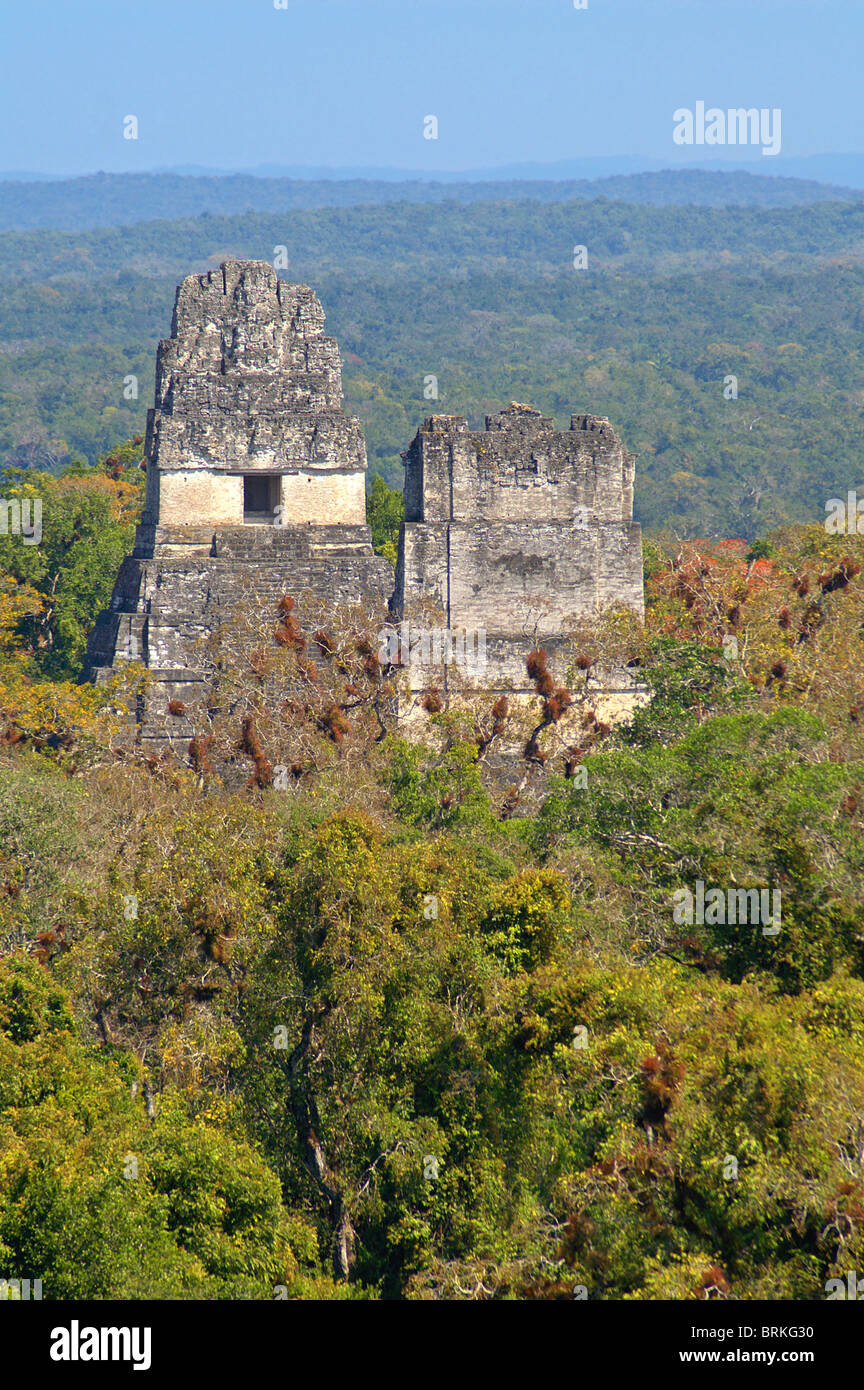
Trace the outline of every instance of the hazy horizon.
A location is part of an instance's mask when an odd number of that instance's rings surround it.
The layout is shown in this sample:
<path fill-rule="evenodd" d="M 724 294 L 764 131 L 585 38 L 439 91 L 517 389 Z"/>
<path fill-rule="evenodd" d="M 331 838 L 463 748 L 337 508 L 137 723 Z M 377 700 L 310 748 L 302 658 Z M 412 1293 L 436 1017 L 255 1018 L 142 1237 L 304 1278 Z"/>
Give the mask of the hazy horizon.
<path fill-rule="evenodd" d="M 552 162 L 530 161 L 474 168 L 425 170 L 395 165 L 269 165 L 220 167 L 191 164 L 162 165 L 134 170 L 88 169 L 73 173 L 58 173 L 52 170 L 0 169 L 0 182 L 60 182 L 104 176 L 119 177 L 126 175 L 138 177 L 168 175 L 192 178 L 246 178 L 322 181 L 369 180 L 391 182 L 449 182 L 595 180 L 645 173 L 738 173 L 832 184 L 853 188 L 864 187 L 864 152 L 842 152 L 766 160 L 730 153 L 712 159 L 620 156 L 600 156 Z"/>

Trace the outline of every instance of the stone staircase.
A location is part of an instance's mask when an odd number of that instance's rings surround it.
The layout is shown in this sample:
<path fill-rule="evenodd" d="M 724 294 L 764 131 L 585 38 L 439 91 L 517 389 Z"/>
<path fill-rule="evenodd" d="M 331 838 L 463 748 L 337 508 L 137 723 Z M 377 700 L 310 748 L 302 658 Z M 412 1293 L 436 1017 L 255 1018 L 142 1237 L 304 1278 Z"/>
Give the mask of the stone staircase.
<path fill-rule="evenodd" d="M 220 529 L 164 527 L 141 527 L 134 554 L 123 562 L 108 610 L 98 618 L 89 639 L 87 677 L 103 684 L 129 662 L 139 662 L 149 670 L 148 693 L 136 712 L 136 742 L 155 751 L 171 745 L 185 757 L 189 742 L 197 730 L 186 713 L 172 713 L 169 707 L 201 705 L 214 653 L 209 643 L 219 643 L 219 634 L 246 606 L 276 624 L 278 601 L 287 594 L 294 598 L 300 612 L 308 598 L 339 606 L 362 602 L 379 607 L 383 621 L 394 578 L 389 562 L 373 554 L 367 526 L 323 525 L 292 527 L 249 526 Z"/>

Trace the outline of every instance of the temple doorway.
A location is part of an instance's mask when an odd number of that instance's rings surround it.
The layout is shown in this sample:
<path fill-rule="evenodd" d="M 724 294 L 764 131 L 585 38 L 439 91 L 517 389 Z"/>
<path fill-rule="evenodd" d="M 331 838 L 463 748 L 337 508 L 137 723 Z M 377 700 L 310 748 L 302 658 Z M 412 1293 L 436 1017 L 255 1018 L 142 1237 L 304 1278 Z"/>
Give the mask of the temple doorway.
<path fill-rule="evenodd" d="M 257 474 L 244 475 L 244 524 L 278 524 L 279 516 L 278 509 L 281 497 L 281 479 L 277 477 Z"/>

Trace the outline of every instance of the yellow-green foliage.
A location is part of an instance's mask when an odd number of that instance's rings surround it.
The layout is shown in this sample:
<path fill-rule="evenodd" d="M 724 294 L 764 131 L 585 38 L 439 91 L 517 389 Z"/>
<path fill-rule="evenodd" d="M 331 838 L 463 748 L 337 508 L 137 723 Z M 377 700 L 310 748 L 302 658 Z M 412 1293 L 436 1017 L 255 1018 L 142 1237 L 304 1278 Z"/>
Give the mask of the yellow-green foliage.
<path fill-rule="evenodd" d="M 864 1192 L 860 1132 L 864 1098 L 864 755 L 857 689 L 864 689 L 859 578 L 822 594 L 821 621 L 795 645 L 776 611 L 792 577 L 838 565 L 810 535 L 780 538 L 758 572 L 744 556 L 682 585 L 654 554 L 652 609 L 638 659 L 655 698 L 639 718 L 584 753 L 585 782 L 513 767 L 512 782 L 531 782 L 530 814 L 512 815 L 470 725 L 426 748 L 390 741 L 340 750 L 291 790 L 229 794 L 180 769 L 95 758 L 78 769 L 17 745 L 5 749 L 0 792 L 0 1250 L 6 1270 L 48 1280 L 52 1297 L 175 1297 L 569 1298 L 583 1285 L 590 1299 L 822 1299 L 827 1281 L 864 1260 Z M 676 922 L 671 895 L 701 880 L 707 885 L 767 888 L 782 895 L 781 932 L 765 935 L 757 923 Z M 723 656 L 717 637 L 741 583 L 738 664 Z M 814 647 L 766 685 L 765 668 L 813 638 Z"/>

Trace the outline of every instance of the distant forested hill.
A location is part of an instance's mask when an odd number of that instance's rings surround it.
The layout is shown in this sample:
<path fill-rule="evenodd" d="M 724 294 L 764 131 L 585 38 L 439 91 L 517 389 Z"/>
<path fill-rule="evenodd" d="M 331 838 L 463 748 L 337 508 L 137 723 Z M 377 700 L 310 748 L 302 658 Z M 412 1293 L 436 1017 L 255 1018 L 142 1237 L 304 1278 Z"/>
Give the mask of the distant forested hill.
<path fill-rule="evenodd" d="M 859 201 L 864 195 L 861 191 L 802 179 L 752 174 L 744 171 L 671 170 L 593 179 L 518 179 L 470 181 L 264 178 L 250 175 L 190 176 L 171 173 L 117 174 L 102 173 L 70 179 L 38 181 L 0 180 L 0 230 L 43 228 L 75 230 L 201 215 L 205 212 L 226 216 L 248 211 L 281 212 L 319 207 L 400 202 L 434 203 L 451 200 L 466 203 L 511 200 L 554 202 L 595 198 L 660 205 L 699 204 L 707 206 L 746 205 L 785 207 L 824 201 Z"/>
<path fill-rule="evenodd" d="M 821 519 L 825 500 L 861 483 L 864 398 L 864 204 L 835 201 L 788 208 L 639 205 L 605 200 L 458 202 L 448 184 L 446 202 L 363 205 L 220 217 L 210 215 L 80 231 L 42 230 L 0 233 L 0 461 L 56 468 L 74 454 L 92 459 L 142 428 L 152 393 L 155 342 L 168 331 L 176 282 L 231 255 L 272 260 L 276 246 L 288 248 L 287 278 L 315 286 L 344 354 L 347 405 L 364 419 L 371 467 L 401 485 L 400 455 L 424 416 L 435 411 L 464 414 L 475 422 L 510 399 L 532 402 L 565 423 L 573 410 L 607 414 L 637 454 L 637 513 L 644 524 L 692 535 L 756 534 L 783 520 Z M 668 177 L 728 181 L 751 176 L 685 174 Z M 572 266 L 577 244 L 588 248 L 588 270 Z M 738 378 L 738 399 L 724 399 L 724 379 Z M 439 399 L 423 394 L 436 376 Z M 667 176 L 638 175 L 629 184 Z"/>

